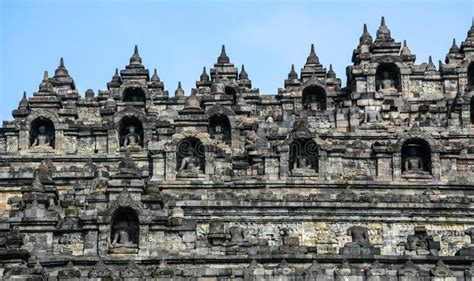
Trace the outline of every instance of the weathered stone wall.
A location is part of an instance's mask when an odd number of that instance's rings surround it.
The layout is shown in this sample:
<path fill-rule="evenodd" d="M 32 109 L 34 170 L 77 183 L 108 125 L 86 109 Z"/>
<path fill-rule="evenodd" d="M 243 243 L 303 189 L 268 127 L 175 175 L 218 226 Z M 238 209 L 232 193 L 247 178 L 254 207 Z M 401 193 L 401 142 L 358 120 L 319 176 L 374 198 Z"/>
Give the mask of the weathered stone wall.
<path fill-rule="evenodd" d="M 474 173 L 474 25 L 459 48 L 454 42 L 444 63 L 437 68 L 432 62 L 417 64 L 407 45 L 394 41 L 383 19 L 374 39 L 365 28 L 347 71 L 347 88 L 342 86 L 331 66 L 327 69 L 320 62 L 313 47 L 299 75 L 292 67 L 283 87 L 274 95 L 263 96 L 254 88 L 247 72 L 234 66 L 223 48 L 213 68 L 204 71 L 188 96 L 180 86 L 171 96 L 156 72 L 150 75 L 136 49 L 125 69 L 116 72 L 106 88 L 95 94 L 91 89 L 80 95 L 62 60 L 51 78 L 46 72 L 38 91 L 28 98 L 24 97 L 0 130 L 0 275 L 3 279 L 60 280 L 104 279 L 135 280 L 472 280 L 474 256 L 474 219 L 472 212 Z"/>

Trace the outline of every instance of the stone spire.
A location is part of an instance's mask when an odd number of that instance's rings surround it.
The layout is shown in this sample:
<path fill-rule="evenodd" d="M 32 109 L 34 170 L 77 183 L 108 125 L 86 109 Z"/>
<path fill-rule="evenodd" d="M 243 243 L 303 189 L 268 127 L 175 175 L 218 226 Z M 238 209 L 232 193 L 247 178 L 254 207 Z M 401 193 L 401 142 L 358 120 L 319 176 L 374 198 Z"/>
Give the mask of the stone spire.
<path fill-rule="evenodd" d="M 55 76 L 50 79 L 53 86 L 59 89 L 71 90 L 75 90 L 75 85 L 74 81 L 68 72 L 64 65 L 64 60 L 61 56 L 60 60 L 59 65 L 55 71 Z M 78 94 L 77 92 L 77 96 L 78 98 Z"/>
<path fill-rule="evenodd" d="M 410 62 L 414 62 L 416 58 L 416 56 L 411 53 L 411 51 L 407 45 L 406 40 L 404 40 L 403 43 L 403 48 L 402 48 L 400 53 L 402 60 L 403 61 Z"/>
<path fill-rule="evenodd" d="M 449 50 L 448 54 L 446 55 L 445 62 L 448 64 L 455 63 L 459 61 L 460 63 L 463 59 L 464 55 L 461 51 L 461 49 L 457 46 L 455 38 L 453 38 L 452 45 Z"/>
<path fill-rule="evenodd" d="M 121 77 L 124 82 L 127 81 L 131 80 L 143 83 L 144 84 L 148 82 L 149 82 L 150 78 L 148 69 L 145 69 L 144 65 L 142 63 L 142 59 L 139 54 L 137 45 L 135 45 L 134 50 L 134 52 L 129 61 L 129 63 L 125 68 L 125 70 L 121 70 L 120 73 Z"/>
<path fill-rule="evenodd" d="M 298 75 L 296 71 L 295 72 L 294 64 L 292 64 L 291 69 L 288 75 L 288 79 L 298 79 Z"/>
<path fill-rule="evenodd" d="M 23 94 L 23 96 L 19 103 L 19 109 L 27 109 L 28 107 L 28 101 L 26 95 L 26 91 L 24 91 Z"/>
<path fill-rule="evenodd" d="M 155 68 L 152 76 L 150 80 L 149 88 L 158 88 L 162 90 L 164 90 L 164 84 L 160 79 L 157 73 L 157 69 Z"/>
<path fill-rule="evenodd" d="M 454 54 L 459 53 L 460 50 L 456 43 L 455 37 L 454 39 L 453 37 L 452 45 L 449 50 L 449 54 Z"/>
<path fill-rule="evenodd" d="M 215 80 L 216 73 L 219 73 L 220 77 L 220 79 L 233 81 L 231 80 L 238 80 L 238 69 L 231 63 L 229 58 L 226 53 L 225 46 L 226 45 L 222 45 L 221 52 L 218 58 L 217 57 L 217 61 L 214 65 L 214 68 L 211 68 L 210 71 L 211 80 Z"/>
<path fill-rule="evenodd" d="M 306 64 L 320 64 L 319 59 L 315 53 L 314 44 L 311 44 L 311 50 L 309 56 L 307 58 Z"/>
<path fill-rule="evenodd" d="M 113 88 L 117 88 L 121 86 L 122 82 L 121 78 L 118 71 L 118 67 L 117 69 L 116 67 L 115 72 L 112 78 L 112 80 L 108 83 L 107 84 L 107 88 L 109 89 Z"/>
<path fill-rule="evenodd" d="M 44 71 L 44 74 L 43 79 L 39 87 L 39 92 L 51 92 L 53 88 L 53 86 L 49 79 L 48 75 L 48 71 Z"/>
<path fill-rule="evenodd" d="M 395 56 L 400 56 L 400 52 L 401 44 L 400 42 L 396 42 L 391 36 L 390 30 L 388 28 L 385 23 L 385 19 L 386 18 L 382 17 L 380 26 L 377 32 L 377 36 L 374 42 L 370 47 L 370 50 L 366 50 L 366 52 L 371 52 L 366 54 L 367 59 L 374 57 L 381 56 L 388 56 L 386 55 Z"/>
<path fill-rule="evenodd" d="M 464 53 L 464 57 L 468 57 L 474 54 L 474 17 L 473 17 L 471 26 L 468 32 L 467 33 L 467 37 L 465 41 L 461 43 L 460 52 Z"/>
<path fill-rule="evenodd" d="M 12 114 L 14 118 L 19 117 L 23 117 L 28 115 L 30 111 L 29 108 L 29 104 L 26 95 L 26 91 L 24 91 L 23 94 L 23 96 L 19 103 L 18 109 L 13 110 Z"/>
<path fill-rule="evenodd" d="M 151 78 L 151 81 L 154 82 L 160 82 L 160 79 L 157 73 L 157 69 L 155 68 L 154 68 L 154 72 Z"/>
<path fill-rule="evenodd" d="M 408 47 L 405 39 L 403 42 L 403 47 L 401 51 L 401 55 L 404 56 L 409 56 L 411 55 L 411 51 Z"/>
<path fill-rule="evenodd" d="M 200 78 L 196 83 L 197 88 L 200 88 L 211 87 L 212 83 L 210 80 L 210 76 L 208 74 L 205 66 L 204 65 L 202 72 L 202 73 L 200 76 Z"/>
<path fill-rule="evenodd" d="M 239 86 L 245 87 L 247 88 L 251 88 L 251 80 L 250 82 L 248 74 L 245 70 L 245 66 L 242 64 L 241 72 L 240 72 L 239 76 L 239 80 L 238 82 Z"/>
<path fill-rule="evenodd" d="M 242 65 L 241 71 L 239 75 L 239 79 L 241 80 L 246 79 L 247 81 L 249 77 L 248 76 L 247 71 L 246 73 L 245 68 L 243 64 Z"/>
<path fill-rule="evenodd" d="M 217 59 L 217 63 L 220 64 L 226 64 L 230 63 L 230 60 L 226 53 L 225 49 L 225 45 L 223 44 L 221 48 L 221 52 L 218 58 Z"/>
<path fill-rule="evenodd" d="M 336 73 L 333 71 L 332 64 L 330 64 L 329 69 L 329 71 L 327 73 L 327 78 L 330 79 L 335 79 L 336 77 Z"/>
<path fill-rule="evenodd" d="M 139 55 L 138 51 L 138 47 L 139 46 L 135 45 L 134 50 L 134 52 L 131 58 L 130 59 L 130 65 L 142 65 L 142 60 L 140 56 Z"/>
<path fill-rule="evenodd" d="M 185 94 L 184 90 L 183 90 L 181 85 L 181 81 L 179 81 L 178 84 L 178 86 L 176 90 L 175 91 L 175 97 L 183 97 Z"/>
<path fill-rule="evenodd" d="M 431 55 L 429 57 L 429 61 L 426 68 L 426 71 L 435 71 L 433 72 L 437 71 L 436 68 L 436 67 L 433 63 Z"/>
<path fill-rule="evenodd" d="M 292 64 L 291 69 L 288 75 L 288 80 L 287 78 L 284 82 L 284 86 L 285 88 L 290 87 L 296 87 L 300 85 L 301 83 L 302 82 L 298 79 L 298 75 L 296 71 L 295 70 L 294 64 Z"/>
<path fill-rule="evenodd" d="M 311 48 L 310 53 L 302 70 L 301 71 L 301 78 L 303 82 L 305 82 L 309 80 L 314 76 L 320 79 L 325 79 L 326 77 L 326 70 L 320 63 L 319 59 L 316 54 L 315 51 L 314 44 L 311 44 Z"/>
<path fill-rule="evenodd" d="M 376 41 L 393 41 L 393 39 L 391 37 L 390 31 L 386 25 L 385 24 L 385 19 L 382 15 L 380 27 L 377 32 L 377 37 Z"/>
<path fill-rule="evenodd" d="M 68 70 L 65 68 L 64 63 L 63 56 L 62 58 L 61 56 L 60 61 L 58 68 L 55 71 L 55 77 L 68 77 L 69 75 Z"/>
<path fill-rule="evenodd" d="M 210 79 L 209 75 L 207 73 L 205 65 L 203 68 L 202 74 L 200 76 L 200 81 L 203 82 L 208 82 Z"/>
<path fill-rule="evenodd" d="M 373 41 L 372 37 L 368 31 L 367 26 L 368 25 L 364 23 L 363 30 L 363 32 L 359 39 L 359 46 L 364 45 L 371 45 Z"/>

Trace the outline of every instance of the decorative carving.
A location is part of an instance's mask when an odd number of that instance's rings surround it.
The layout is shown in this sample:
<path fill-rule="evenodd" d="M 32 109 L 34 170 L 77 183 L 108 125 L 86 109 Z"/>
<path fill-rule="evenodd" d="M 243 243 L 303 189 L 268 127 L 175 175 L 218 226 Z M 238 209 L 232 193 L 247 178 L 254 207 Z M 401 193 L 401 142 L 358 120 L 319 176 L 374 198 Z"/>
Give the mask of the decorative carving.
<path fill-rule="evenodd" d="M 38 177 L 42 184 L 53 184 L 54 182 L 52 178 L 53 173 L 55 170 L 55 168 L 52 163 L 51 160 L 42 160 L 39 166 L 35 171 L 35 177 Z"/>
<path fill-rule="evenodd" d="M 127 266 L 123 268 L 120 272 L 120 277 L 123 278 L 135 278 L 139 279 L 144 277 L 144 273 L 142 269 L 132 260 L 127 264 Z"/>
<path fill-rule="evenodd" d="M 438 255 L 438 251 L 440 250 L 440 242 L 433 241 L 433 237 L 427 234 L 425 227 L 417 226 L 415 229 L 415 234 L 408 235 L 407 240 L 405 247 L 407 251 L 415 251 L 418 253 L 416 254 L 425 255 L 429 254 L 434 255 Z"/>
<path fill-rule="evenodd" d="M 442 260 L 438 260 L 437 266 L 430 270 L 432 271 L 431 272 L 432 276 L 437 277 L 449 277 L 453 276 L 453 272 L 451 270 Z"/>
<path fill-rule="evenodd" d="M 315 279 L 319 276 L 323 275 L 324 274 L 324 270 L 321 265 L 316 261 L 318 260 L 314 260 L 310 267 L 307 270 L 306 268 L 305 276 L 307 276 L 311 281 L 311 279 Z"/>
<path fill-rule="evenodd" d="M 91 278 L 110 278 L 112 277 L 112 273 L 110 269 L 109 270 L 100 258 L 92 270 L 88 273 L 88 277 Z"/>
<path fill-rule="evenodd" d="M 58 278 L 61 279 L 65 279 L 80 278 L 81 276 L 81 272 L 77 269 L 76 269 L 71 261 L 69 261 L 65 269 L 59 271 L 58 274 Z"/>

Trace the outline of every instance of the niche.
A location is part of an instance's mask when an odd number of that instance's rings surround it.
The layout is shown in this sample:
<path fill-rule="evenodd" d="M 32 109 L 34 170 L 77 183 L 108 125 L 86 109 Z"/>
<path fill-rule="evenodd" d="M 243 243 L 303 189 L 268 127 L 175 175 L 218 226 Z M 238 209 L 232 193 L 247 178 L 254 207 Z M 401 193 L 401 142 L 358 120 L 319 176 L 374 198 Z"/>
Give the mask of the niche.
<path fill-rule="evenodd" d="M 209 123 L 208 130 L 211 137 L 215 139 L 220 140 L 228 144 L 232 143 L 231 142 L 231 129 L 230 122 L 227 116 L 226 116 L 222 114 L 217 114 L 219 115 L 214 115 L 209 118 Z"/>
<path fill-rule="evenodd" d="M 54 125 L 52 121 L 44 117 L 40 117 L 36 119 L 31 123 L 30 138 L 30 147 L 35 148 L 55 148 L 55 129 Z"/>
<path fill-rule="evenodd" d="M 308 110 L 317 111 L 326 110 L 326 93 L 324 89 L 318 86 L 312 85 L 314 86 L 309 86 L 304 89 L 302 95 L 303 109 Z"/>

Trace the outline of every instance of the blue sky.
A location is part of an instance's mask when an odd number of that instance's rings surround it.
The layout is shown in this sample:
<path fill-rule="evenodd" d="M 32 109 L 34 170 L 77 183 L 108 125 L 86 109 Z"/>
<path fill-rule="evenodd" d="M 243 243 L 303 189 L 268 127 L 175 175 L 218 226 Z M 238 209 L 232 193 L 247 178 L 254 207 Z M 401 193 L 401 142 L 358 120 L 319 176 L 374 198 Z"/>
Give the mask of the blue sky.
<path fill-rule="evenodd" d="M 417 63 L 425 62 L 431 54 L 436 65 L 439 59 L 444 59 L 454 37 L 458 43 L 465 39 L 474 12 L 472 0 L 436 1 L 289 1 L 144 1 L 68 1 L 0 0 L 0 120 L 11 119 L 11 111 L 17 107 L 23 91 L 29 96 L 37 90 L 45 69 L 52 75 L 62 57 L 81 94 L 87 89 L 105 89 L 116 68 L 123 69 L 132 54 L 134 45 L 138 44 L 140 54 L 146 67 L 151 70 L 156 67 L 166 89 L 172 94 L 181 80 L 187 95 L 201 73 L 203 66 L 211 67 L 219 54 L 221 44 L 225 44 L 230 60 L 237 66 L 244 64 L 252 82 L 264 94 L 276 93 L 278 88 L 282 86 L 293 62 L 299 70 L 303 65 L 310 49 L 310 43 L 314 43 L 321 63 L 328 67 L 331 62 L 337 75 L 345 81 L 345 68 L 349 65 L 353 49 L 357 46 L 363 23 L 367 23 L 373 38 L 380 23 L 380 17 L 384 15 L 393 37 L 401 43 L 405 38 L 412 52 L 417 55 Z"/>

